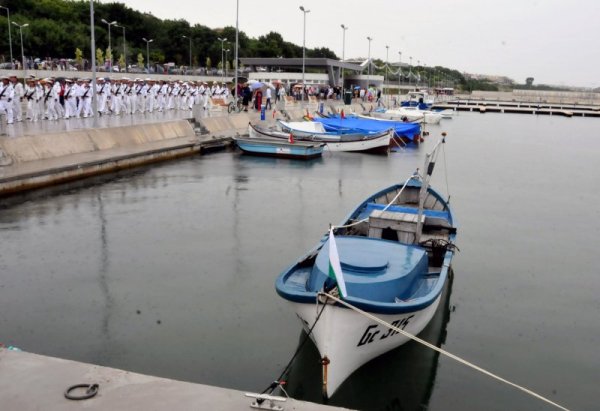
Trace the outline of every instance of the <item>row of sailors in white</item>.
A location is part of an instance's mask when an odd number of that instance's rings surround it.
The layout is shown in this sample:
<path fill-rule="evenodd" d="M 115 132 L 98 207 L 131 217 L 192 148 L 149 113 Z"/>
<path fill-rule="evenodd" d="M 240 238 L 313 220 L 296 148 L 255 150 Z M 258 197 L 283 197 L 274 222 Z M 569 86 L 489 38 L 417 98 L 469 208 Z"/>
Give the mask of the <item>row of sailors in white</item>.
<path fill-rule="evenodd" d="M 65 80 L 63 93 L 64 99 L 64 106 L 60 103 L 61 83 L 51 78 L 43 79 L 28 78 L 25 87 L 17 81 L 16 76 L 3 77 L 0 87 L 0 113 L 6 113 L 8 124 L 12 124 L 15 119 L 22 122 L 21 101 L 27 101 L 26 118 L 35 121 L 44 118 L 52 120 L 86 117 L 92 116 L 92 98 L 94 94 L 98 96 L 98 110 L 100 114 L 111 114 L 118 115 L 170 110 L 174 109 L 191 110 L 194 104 L 199 104 L 206 108 L 210 97 L 228 98 L 229 94 L 227 87 L 214 84 L 210 88 L 207 83 L 196 82 L 162 81 L 123 78 L 118 80 L 107 81 L 103 78 L 97 81 L 95 94 L 90 79 Z"/>

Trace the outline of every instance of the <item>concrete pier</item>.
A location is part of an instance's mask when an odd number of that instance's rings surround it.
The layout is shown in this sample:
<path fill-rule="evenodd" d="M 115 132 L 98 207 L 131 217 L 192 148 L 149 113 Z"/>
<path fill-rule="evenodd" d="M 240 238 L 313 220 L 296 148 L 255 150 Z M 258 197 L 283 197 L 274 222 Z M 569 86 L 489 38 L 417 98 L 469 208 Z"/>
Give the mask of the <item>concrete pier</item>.
<path fill-rule="evenodd" d="M 90 410 L 126 410 L 130 411 L 169 410 L 249 410 L 253 400 L 240 391 L 178 381 L 139 374 L 116 369 L 0 348 L 0 408 L 4 410 L 43 410 L 47 411 Z M 63 394 L 68 388 L 77 384 L 98 384 L 98 392 L 94 397 L 84 400 L 68 400 Z M 285 410 L 310 411 L 343 409 L 290 399 L 286 401 L 275 403 Z M 85 389 L 77 389 L 71 393 L 78 395 L 85 393 Z"/>

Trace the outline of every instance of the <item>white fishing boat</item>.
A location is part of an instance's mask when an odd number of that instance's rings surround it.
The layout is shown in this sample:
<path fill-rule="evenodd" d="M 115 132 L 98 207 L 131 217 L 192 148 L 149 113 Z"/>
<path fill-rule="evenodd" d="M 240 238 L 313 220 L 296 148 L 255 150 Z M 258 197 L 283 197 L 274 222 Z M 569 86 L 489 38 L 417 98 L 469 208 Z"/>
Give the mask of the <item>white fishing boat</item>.
<path fill-rule="evenodd" d="M 371 318 L 334 301 L 328 295 L 338 292 L 343 301 L 400 329 L 413 335 L 422 331 L 434 315 L 449 273 L 450 264 L 455 251 L 453 243 L 456 233 L 452 214 L 447 200 L 428 185 L 440 147 L 439 142 L 426 158 L 423 177 L 416 173 L 403 184 L 397 184 L 369 196 L 338 227 L 332 227 L 315 248 L 282 273 L 276 280 L 276 289 L 279 295 L 291 303 L 307 334 L 314 342 L 321 356 L 323 394 L 330 398 L 342 383 L 358 368 L 372 359 L 408 341 L 409 337 L 396 330 L 388 328 Z"/>
<path fill-rule="evenodd" d="M 337 132 L 325 131 L 323 124 L 316 122 L 309 121 L 297 122 L 288 122 L 278 121 L 278 125 L 282 131 L 271 131 L 255 127 L 251 133 L 259 131 L 263 134 L 267 134 L 275 138 L 289 138 L 290 134 L 297 140 L 304 141 L 322 142 L 326 143 L 326 149 L 333 152 L 341 151 L 350 152 L 363 152 L 387 154 L 395 133 L 394 129 L 390 127 L 388 130 L 368 132 L 351 129 L 338 130 Z M 312 131 L 310 130 L 324 130 L 322 131 Z"/>
<path fill-rule="evenodd" d="M 417 107 L 400 107 L 398 108 L 381 111 L 376 110 L 371 112 L 371 116 L 388 120 L 405 121 L 415 122 L 419 121 L 428 124 L 439 124 L 442 118 L 440 114 L 427 110 L 422 110 Z"/>

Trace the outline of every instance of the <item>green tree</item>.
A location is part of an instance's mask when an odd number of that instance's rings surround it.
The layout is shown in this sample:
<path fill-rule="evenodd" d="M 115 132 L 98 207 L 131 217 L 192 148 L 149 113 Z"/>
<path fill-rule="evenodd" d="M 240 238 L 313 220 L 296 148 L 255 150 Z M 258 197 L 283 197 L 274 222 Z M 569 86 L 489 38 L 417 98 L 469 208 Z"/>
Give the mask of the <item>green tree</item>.
<path fill-rule="evenodd" d="M 212 65 L 211 59 L 212 58 L 208 57 L 206 59 L 205 65 L 206 63 L 206 68 L 209 69 L 211 68 L 211 63 Z"/>
<path fill-rule="evenodd" d="M 138 53 L 137 58 L 137 63 L 139 68 L 143 68 L 144 66 L 144 58 L 142 54 L 143 53 Z"/>
<path fill-rule="evenodd" d="M 83 53 L 81 49 L 80 48 L 76 48 L 75 53 L 75 58 L 76 64 L 77 64 L 80 71 L 83 65 Z"/>
<path fill-rule="evenodd" d="M 111 48 L 107 48 L 105 52 L 105 59 L 109 61 L 112 66 L 113 57 L 112 50 Z"/>
<path fill-rule="evenodd" d="M 103 49 L 98 48 L 96 51 L 96 61 L 98 66 L 103 66 L 104 64 L 104 54 L 102 50 Z"/>
<path fill-rule="evenodd" d="M 120 54 L 119 56 L 118 63 L 120 71 L 125 71 L 126 67 L 125 59 L 123 54 Z"/>
<path fill-rule="evenodd" d="M 526 80 L 526 85 L 528 86 L 532 86 L 534 81 L 534 78 L 532 77 L 527 77 Z"/>

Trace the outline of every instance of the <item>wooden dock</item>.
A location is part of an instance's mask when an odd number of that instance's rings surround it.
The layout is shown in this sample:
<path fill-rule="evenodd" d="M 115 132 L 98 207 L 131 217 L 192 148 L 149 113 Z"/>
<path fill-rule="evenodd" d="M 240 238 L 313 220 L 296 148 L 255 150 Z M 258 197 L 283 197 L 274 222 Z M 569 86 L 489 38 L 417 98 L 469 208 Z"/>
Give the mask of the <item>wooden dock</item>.
<path fill-rule="evenodd" d="M 576 116 L 583 117 L 600 117 L 600 107 L 596 106 L 584 106 L 568 104 L 553 104 L 529 102 L 484 101 L 476 100 L 452 100 L 442 103 L 437 103 L 433 105 L 433 109 L 451 109 L 457 111 L 467 111 L 483 113 L 501 113 L 524 114 L 551 115 L 570 117 Z"/>

